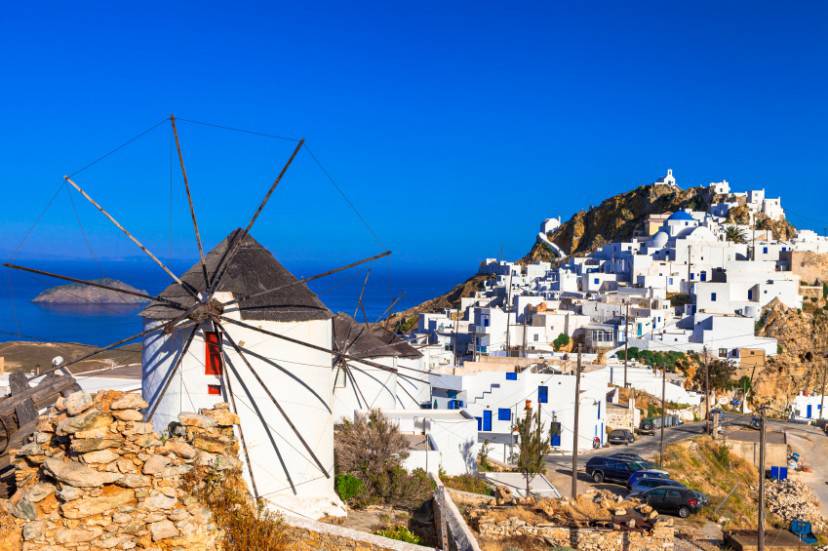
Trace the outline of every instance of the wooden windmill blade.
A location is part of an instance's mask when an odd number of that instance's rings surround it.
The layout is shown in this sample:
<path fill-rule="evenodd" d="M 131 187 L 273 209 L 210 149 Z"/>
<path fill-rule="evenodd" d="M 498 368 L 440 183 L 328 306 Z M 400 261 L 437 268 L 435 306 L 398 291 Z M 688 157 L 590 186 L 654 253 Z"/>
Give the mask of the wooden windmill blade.
<path fill-rule="evenodd" d="M 185 167 L 184 160 L 179 137 L 176 126 L 175 117 L 171 114 L 170 120 L 183 180 L 184 185 L 192 221 L 205 283 L 205 288 L 209 287 L 210 283 L 205 260 L 205 256 L 196 215 L 189 184 L 187 172 Z"/>
<path fill-rule="evenodd" d="M 357 314 L 361 309 L 364 318 L 365 318 L 365 311 L 363 302 L 367 285 L 371 272 L 370 268 L 366 273 L 361 289 L 359 297 L 352 318 L 356 319 Z M 367 323 L 367 319 L 363 319 L 365 323 Z"/>
<path fill-rule="evenodd" d="M 332 269 L 282 285 L 244 296 L 235 298 L 222 303 L 223 307 L 231 304 L 238 303 L 253 299 L 273 293 L 295 286 L 305 284 L 355 267 L 363 264 L 383 258 L 392 254 L 390 250 L 362 259 L 337 268 Z"/>
<path fill-rule="evenodd" d="M 236 377 L 249 400 L 252 407 L 266 432 L 270 443 L 281 465 L 293 493 L 297 495 L 296 487 L 291 474 L 287 466 L 281 451 L 272 434 L 271 429 L 260 409 L 253 395 L 233 364 L 225 354 L 226 364 L 231 370 Z"/>
<path fill-rule="evenodd" d="M 263 329 L 245 322 L 221 315 L 220 319 L 229 323 L 242 327 L 289 342 L 347 359 L 351 359 L 357 362 L 384 370 L 390 370 L 395 369 L 378 363 L 344 354 L 337 352 L 333 350 L 284 335 Z M 404 369 L 428 375 L 429 372 L 405 366 L 399 366 L 396 369 Z M 427 383 L 428 381 L 409 376 L 409 378 Z"/>
<path fill-rule="evenodd" d="M 177 283 L 195 298 L 198 298 L 196 291 L 191 285 L 186 284 L 176 275 L 155 255 L 96 201 L 83 189 L 68 176 L 63 178 L 73 187 L 111 222 L 129 238 L 136 246 L 150 258 L 166 273 Z"/>
<path fill-rule="evenodd" d="M 294 150 L 276 178 L 269 188 L 252 217 L 248 224 L 242 232 L 240 236 L 233 244 L 229 250 L 228 254 L 224 257 L 219 265 L 213 280 L 209 288 L 208 294 L 212 294 L 219 286 L 226 272 L 227 268 L 237 253 L 241 244 L 250 231 L 269 200 L 272 194 L 281 181 L 290 166 L 299 152 L 304 143 L 304 139 L 300 139 Z"/>
<path fill-rule="evenodd" d="M 330 478 L 330 474 L 316 455 L 312 448 L 308 444 L 302 435 L 279 402 L 275 397 L 236 343 L 228 333 L 218 324 L 224 336 L 229 342 L 239 356 L 240 356 L 247 367 L 257 381 L 298 438 L 306 450 L 311 456 L 318 467 L 327 478 Z"/>

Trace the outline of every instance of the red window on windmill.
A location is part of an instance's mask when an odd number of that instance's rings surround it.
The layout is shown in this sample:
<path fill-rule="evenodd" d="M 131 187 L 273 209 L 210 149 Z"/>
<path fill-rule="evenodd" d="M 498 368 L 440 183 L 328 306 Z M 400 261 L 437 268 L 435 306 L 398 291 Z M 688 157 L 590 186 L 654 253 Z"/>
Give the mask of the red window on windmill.
<path fill-rule="evenodd" d="M 222 371 L 221 346 L 219 336 L 217 332 L 205 332 L 205 374 L 210 375 L 221 376 Z"/>

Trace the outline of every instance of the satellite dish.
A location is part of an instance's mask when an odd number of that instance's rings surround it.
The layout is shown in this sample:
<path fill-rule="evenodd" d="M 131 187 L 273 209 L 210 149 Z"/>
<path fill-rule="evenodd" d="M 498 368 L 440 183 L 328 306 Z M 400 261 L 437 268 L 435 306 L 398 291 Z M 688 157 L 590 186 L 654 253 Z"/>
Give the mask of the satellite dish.
<path fill-rule="evenodd" d="M 53 367 L 57 367 L 61 366 L 64 362 L 64 358 L 61 356 L 57 356 L 53 358 L 51 362 Z"/>

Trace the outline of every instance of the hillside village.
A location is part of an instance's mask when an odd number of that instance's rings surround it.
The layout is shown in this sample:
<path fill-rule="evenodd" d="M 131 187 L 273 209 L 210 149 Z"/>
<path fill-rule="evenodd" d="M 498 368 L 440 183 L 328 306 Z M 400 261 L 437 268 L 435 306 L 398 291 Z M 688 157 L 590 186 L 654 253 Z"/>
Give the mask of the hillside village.
<path fill-rule="evenodd" d="M 611 199 L 566 221 L 545 219 L 528 256 L 517 261 L 487 258 L 467 284 L 418 308 L 410 331 L 391 331 L 399 315 L 378 324 L 360 323 L 346 313 L 334 313 L 245 230 L 233 231 L 158 296 L 150 296 L 142 314 L 145 331 L 114 345 L 141 339 L 140 364 L 117 361 L 109 368 L 90 370 L 90 359 L 117 346 L 55 358 L 51 369 L 25 373 L 38 346 L 20 343 L 7 347 L 14 370 L 0 375 L 11 401 L 22 404 L 55 382 L 55 372 L 68 373 L 82 390 L 61 398 L 38 419 L 39 402 L 8 417 L 18 431 L 11 453 L 20 476 L 5 470 L 9 500 L 4 507 L 30 549 L 57 541 L 67 549 L 98 549 L 90 544 L 71 545 L 71 534 L 97 538 L 103 525 L 117 548 L 156 549 L 155 545 L 194 545 L 192 527 L 174 513 L 152 514 L 133 532 L 123 534 L 108 500 L 82 531 L 49 511 L 72 509 L 76 497 L 51 470 L 62 461 L 86 472 L 88 463 L 113 476 L 83 499 L 97 503 L 107 491 L 143 508 L 144 491 L 124 492 L 115 487 L 145 463 L 177 461 L 183 473 L 216 451 L 230 458 L 233 484 L 245 487 L 240 503 L 259 503 L 256 533 L 283 534 L 272 549 L 426 549 L 497 549 L 518 537 L 527 550 L 577 542 L 578 549 L 696 549 L 698 524 L 678 524 L 623 486 L 611 486 L 584 461 L 610 452 L 613 434 L 654 434 L 656 428 L 692 425 L 689 431 L 672 433 L 664 467 L 690 487 L 694 512 L 714 498 L 718 503 L 703 513 L 717 528 L 754 528 L 758 432 L 705 427 L 699 422 L 724 409 L 744 414 L 771 403 L 774 417 L 813 423 L 821 419 L 823 397 L 814 391 L 826 369 L 817 343 L 828 342 L 828 323 L 824 323 L 828 237 L 793 228 L 785 219 L 781 198 L 766 197 L 764 190 L 732 191 L 727 181 L 682 190 L 669 170 L 663 179 Z M 773 507 L 781 525 L 802 517 L 823 528 L 822 479 L 813 476 L 775 487 Z M 812 460 L 824 452 L 821 442 L 775 427 L 767 444 L 769 467 L 789 466 L 794 446 Z M 112 454 L 124 434 L 131 445 L 138 428 L 154 445 L 179 435 L 200 452 L 159 448 L 154 456 L 131 446 Z M 143 395 L 127 399 L 135 411 L 110 413 L 106 389 L 137 390 Z M 226 515 L 218 533 L 227 549 L 238 549 L 239 519 Z M 208 416 L 227 411 L 222 435 L 204 439 L 187 424 L 212 429 Z M 173 493 L 198 511 L 193 497 L 177 487 Z M 653 458 L 652 439 L 634 450 Z M 656 465 L 632 453 L 635 469 Z M 49 507 L 31 505 L 45 493 L 53 495 Z M 688 476 L 688 463 L 706 469 Z M 618 207 L 639 201 L 637 211 Z M 561 497 L 572 480 L 571 499 Z"/>

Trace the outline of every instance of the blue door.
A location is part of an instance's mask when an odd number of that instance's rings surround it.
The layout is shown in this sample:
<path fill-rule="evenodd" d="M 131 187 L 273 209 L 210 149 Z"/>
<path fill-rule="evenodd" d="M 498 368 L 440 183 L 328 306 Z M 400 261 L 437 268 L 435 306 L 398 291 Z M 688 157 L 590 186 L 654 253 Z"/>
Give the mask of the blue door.
<path fill-rule="evenodd" d="M 480 431 L 482 430 L 482 418 L 480 417 L 475 417 L 477 424 L 477 430 Z"/>
<path fill-rule="evenodd" d="M 561 444 L 561 435 L 559 434 L 553 434 L 551 438 L 551 445 L 554 446 L 560 446 Z"/>
<path fill-rule="evenodd" d="M 806 416 L 808 418 L 812 418 L 812 405 L 810 404 L 807 405 Z"/>
<path fill-rule="evenodd" d="M 483 431 L 492 431 L 492 410 L 483 410 Z"/>

